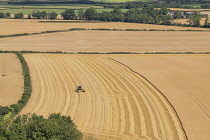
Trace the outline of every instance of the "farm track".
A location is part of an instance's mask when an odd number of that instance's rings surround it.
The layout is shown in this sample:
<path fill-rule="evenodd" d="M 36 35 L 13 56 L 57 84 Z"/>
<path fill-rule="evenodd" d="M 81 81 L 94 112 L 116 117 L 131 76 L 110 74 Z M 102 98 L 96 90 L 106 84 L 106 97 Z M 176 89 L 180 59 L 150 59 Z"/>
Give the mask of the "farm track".
<path fill-rule="evenodd" d="M 133 72 L 127 67 L 105 57 L 98 57 L 82 55 L 31 54 L 25 54 L 24 56 L 29 66 L 32 78 L 33 91 L 32 96 L 26 106 L 21 113 L 37 112 L 37 114 L 41 114 L 47 117 L 50 113 L 59 112 L 62 114 L 71 116 L 80 131 L 84 132 L 84 139 L 96 139 L 154 139 L 159 140 L 186 139 L 186 137 L 176 113 L 169 102 L 162 95 L 157 89 L 141 76 Z M 74 91 L 78 84 L 84 85 L 86 91 L 78 93 Z"/>

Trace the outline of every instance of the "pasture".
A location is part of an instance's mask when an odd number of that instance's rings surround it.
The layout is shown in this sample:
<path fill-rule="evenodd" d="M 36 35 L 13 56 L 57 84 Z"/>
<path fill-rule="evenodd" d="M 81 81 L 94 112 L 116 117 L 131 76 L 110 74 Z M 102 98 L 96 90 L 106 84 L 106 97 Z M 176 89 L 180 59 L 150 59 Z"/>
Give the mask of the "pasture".
<path fill-rule="evenodd" d="M 33 11 L 46 11 L 48 13 L 52 12 L 56 12 L 58 15 L 62 15 L 60 14 L 66 10 L 64 9 L 74 9 L 76 14 L 78 11 L 78 9 L 83 9 L 84 11 L 89 8 L 91 7 L 95 8 L 95 10 L 99 13 L 103 13 L 101 12 L 106 11 L 108 12 L 113 11 L 113 8 L 103 8 L 103 6 L 98 6 L 87 4 L 75 4 L 67 5 L 69 4 L 64 5 L 60 4 L 60 5 L 51 4 L 53 5 L 46 4 L 48 5 L 45 4 L 41 5 L 0 5 L 0 12 L 6 13 L 8 12 L 12 14 L 21 13 L 23 13 L 25 15 L 32 14 Z M 121 9 L 122 12 L 125 12 L 129 9 Z M 24 17 L 27 18 L 27 16 Z"/>
<path fill-rule="evenodd" d="M 19 60 L 16 56 L 15 54 L 4 53 L 0 53 L 0 105 L 4 106 L 8 106 L 18 102 L 17 101 L 21 98 L 21 97 L 23 90 L 23 83 L 22 70 L 21 65 Z"/>
<path fill-rule="evenodd" d="M 110 3 L 119 3 L 123 2 L 123 3 L 127 2 L 138 1 L 146 2 L 155 1 L 153 0 L 92 0 L 98 2 L 99 2 L 103 1 L 101 2 Z"/>
<path fill-rule="evenodd" d="M 185 140 L 186 138 L 185 134 L 179 119 L 174 109 L 165 97 L 150 83 L 140 75 L 133 72 L 125 66 L 108 58 L 113 56 L 111 55 L 80 55 L 58 54 L 25 54 L 24 56 L 29 66 L 31 75 L 33 92 L 29 102 L 21 112 L 21 114 L 30 113 L 34 112 L 46 116 L 51 113 L 55 112 L 59 112 L 64 115 L 70 115 L 76 124 L 79 130 L 83 132 L 85 139 L 162 139 L 160 140 L 176 139 Z M 85 92 L 76 92 L 74 91 L 79 84 L 83 85 L 85 89 Z"/>

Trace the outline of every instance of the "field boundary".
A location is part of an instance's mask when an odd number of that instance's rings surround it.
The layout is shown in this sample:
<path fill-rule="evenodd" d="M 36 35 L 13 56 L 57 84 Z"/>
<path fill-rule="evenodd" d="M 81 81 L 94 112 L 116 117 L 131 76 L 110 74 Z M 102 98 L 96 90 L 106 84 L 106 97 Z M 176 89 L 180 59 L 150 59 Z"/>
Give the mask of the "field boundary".
<path fill-rule="evenodd" d="M 30 74 L 28 65 L 25 60 L 23 56 L 20 52 L 14 52 L 14 51 L 11 53 L 15 53 L 20 61 L 22 68 L 22 73 L 24 81 L 24 91 L 23 91 L 21 99 L 15 104 L 10 105 L 11 108 L 13 108 L 15 113 L 18 114 L 23 108 L 27 103 L 31 96 L 32 88 Z"/>
<path fill-rule="evenodd" d="M 89 30 L 104 31 L 165 31 L 169 32 L 167 31 L 172 32 L 178 31 L 181 32 L 179 31 L 184 32 L 210 32 L 210 30 L 192 30 L 188 29 L 186 30 L 182 30 L 166 29 L 116 29 L 100 28 L 94 28 L 90 29 L 86 28 L 88 29 L 84 28 L 69 28 L 71 29 L 61 30 L 57 30 L 45 31 L 34 33 L 22 33 L 18 34 L 4 35 L 0 35 L 0 39 L 2 38 L 17 37 L 23 36 L 38 35 L 42 34 L 55 33 L 65 32 L 74 31 Z"/>
<path fill-rule="evenodd" d="M 24 58 L 21 53 L 22 52 L 14 51 L 4 51 L 0 50 L 0 53 L 14 53 L 16 55 L 19 60 L 21 64 L 22 72 L 24 83 L 24 90 L 21 97 L 16 104 L 13 104 L 9 106 L 10 110 L 10 112 L 9 113 L 5 115 L 5 119 L 13 118 L 14 116 L 20 112 L 27 103 L 31 95 L 32 89 L 31 80 L 29 70 L 29 68 Z"/>
<path fill-rule="evenodd" d="M 188 140 L 188 138 L 182 123 L 180 118 L 177 112 L 174 107 L 170 102 L 166 96 L 151 82 L 145 77 L 141 74 L 135 71 L 128 66 L 121 62 L 112 58 L 107 58 L 118 63 L 126 67 L 131 71 L 137 74 L 147 81 L 147 82 L 153 86 L 157 91 L 161 93 L 161 94 L 166 100 L 170 105 L 175 113 L 181 125 L 181 127 L 184 133 L 187 140 Z"/>
<path fill-rule="evenodd" d="M 210 52 L 145 52 L 141 53 L 137 52 L 70 52 L 54 51 L 55 52 L 51 51 L 6 51 L 0 50 L 0 53 L 17 53 L 17 52 L 22 54 L 23 53 L 45 53 L 60 54 L 146 54 L 144 55 L 149 54 L 158 54 L 156 55 L 160 54 L 162 55 L 165 54 L 210 54 Z"/>

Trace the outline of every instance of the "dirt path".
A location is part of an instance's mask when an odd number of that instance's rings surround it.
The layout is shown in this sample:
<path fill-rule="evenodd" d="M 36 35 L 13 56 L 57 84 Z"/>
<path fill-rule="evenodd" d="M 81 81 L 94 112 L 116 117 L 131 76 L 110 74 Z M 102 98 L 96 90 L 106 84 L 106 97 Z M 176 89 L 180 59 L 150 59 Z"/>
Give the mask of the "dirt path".
<path fill-rule="evenodd" d="M 105 55 L 70 55 L 48 54 L 25 54 L 24 56 L 29 66 L 32 78 L 33 91 L 32 96 L 26 106 L 21 113 L 35 112 L 46 116 L 51 113 L 56 112 L 66 115 L 70 115 L 80 130 L 84 133 L 84 137 L 87 139 L 95 138 L 100 139 L 154 139 L 160 140 L 179 139 L 181 140 L 186 138 L 176 113 L 168 102 L 161 93 L 142 77 L 121 64 L 110 59 Z M 85 93 L 81 92 L 77 93 L 74 91 L 77 85 L 83 84 L 85 88 Z"/>

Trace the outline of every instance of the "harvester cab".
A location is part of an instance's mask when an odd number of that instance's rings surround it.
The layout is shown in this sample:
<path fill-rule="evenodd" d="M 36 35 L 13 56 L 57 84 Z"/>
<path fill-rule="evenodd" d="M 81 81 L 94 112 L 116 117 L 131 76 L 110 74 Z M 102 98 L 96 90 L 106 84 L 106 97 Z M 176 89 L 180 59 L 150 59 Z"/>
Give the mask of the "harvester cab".
<path fill-rule="evenodd" d="M 85 92 L 85 91 L 82 85 L 78 85 L 76 90 L 74 91 L 79 92 Z"/>

